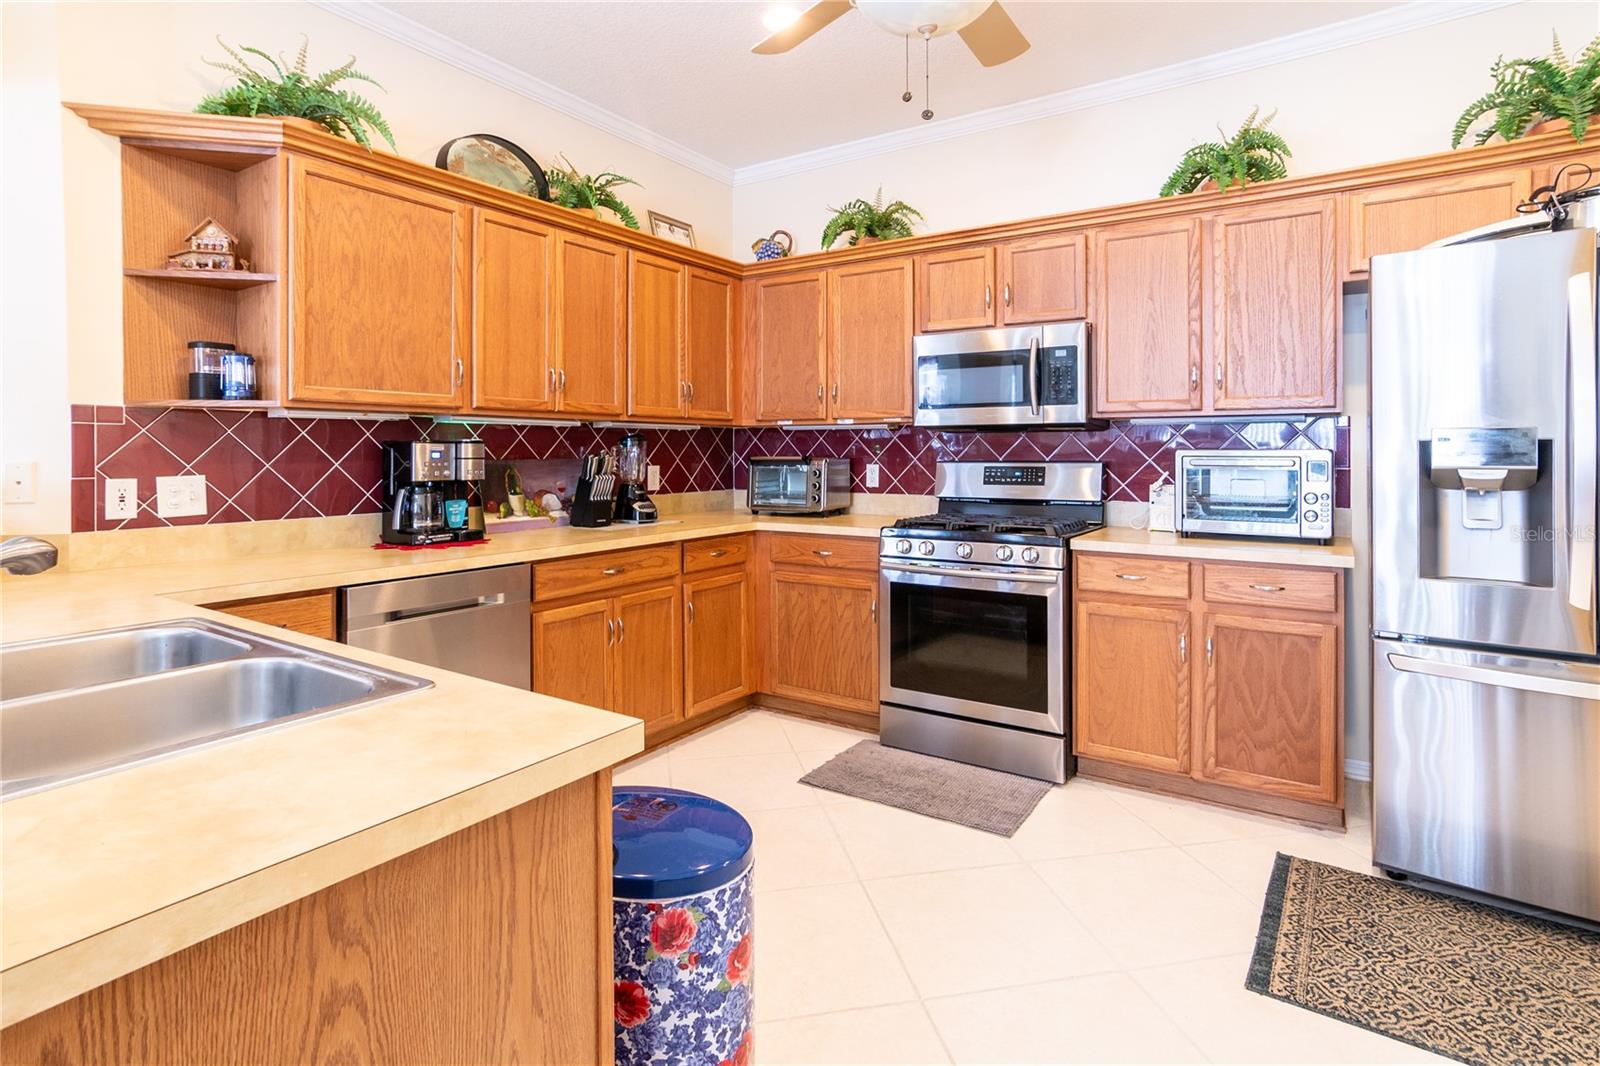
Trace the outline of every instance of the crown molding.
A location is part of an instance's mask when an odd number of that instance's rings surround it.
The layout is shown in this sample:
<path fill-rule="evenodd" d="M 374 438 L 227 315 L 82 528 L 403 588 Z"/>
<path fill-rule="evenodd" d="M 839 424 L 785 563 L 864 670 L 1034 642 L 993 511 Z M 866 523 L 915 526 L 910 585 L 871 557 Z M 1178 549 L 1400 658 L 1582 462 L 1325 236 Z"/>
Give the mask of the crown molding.
<path fill-rule="evenodd" d="M 311 4 L 450 65 L 654 153 L 725 184 L 733 184 L 734 169 L 680 143 L 656 133 L 639 124 L 418 23 L 391 9 L 369 0 L 310 0 Z"/>
<path fill-rule="evenodd" d="M 1514 5 L 1520 0 L 1412 0 L 1395 7 L 1195 59 L 960 116 L 733 169 L 732 185 L 739 187 L 916 146 L 933 143 L 1143 96 L 1323 53 Z"/>

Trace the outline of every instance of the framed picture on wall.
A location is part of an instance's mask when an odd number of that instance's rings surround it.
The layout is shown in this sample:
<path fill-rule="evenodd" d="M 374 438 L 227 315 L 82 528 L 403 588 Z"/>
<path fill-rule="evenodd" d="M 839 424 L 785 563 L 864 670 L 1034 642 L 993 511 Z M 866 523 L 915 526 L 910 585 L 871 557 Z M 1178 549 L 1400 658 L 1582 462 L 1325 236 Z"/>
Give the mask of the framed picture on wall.
<path fill-rule="evenodd" d="M 651 234 L 690 247 L 696 247 L 693 227 L 688 223 L 662 215 L 650 209 L 648 216 Z"/>

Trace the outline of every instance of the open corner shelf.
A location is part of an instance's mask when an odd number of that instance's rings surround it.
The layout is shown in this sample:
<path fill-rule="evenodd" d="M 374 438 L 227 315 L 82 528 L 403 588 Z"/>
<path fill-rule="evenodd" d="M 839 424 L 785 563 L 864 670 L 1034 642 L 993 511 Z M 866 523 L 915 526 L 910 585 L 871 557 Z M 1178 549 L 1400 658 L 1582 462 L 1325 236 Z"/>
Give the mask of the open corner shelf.
<path fill-rule="evenodd" d="M 125 277 L 157 280 L 185 284 L 199 285 L 224 290 L 234 291 L 279 281 L 278 274 L 237 271 L 196 271 L 190 270 L 125 268 L 123 272 Z"/>
<path fill-rule="evenodd" d="M 162 407 L 188 409 L 232 410 L 249 411 L 276 409 L 282 406 L 277 400 L 240 400 L 208 399 L 204 400 L 180 399 L 178 400 L 160 400 L 128 401 L 128 406 Z"/>

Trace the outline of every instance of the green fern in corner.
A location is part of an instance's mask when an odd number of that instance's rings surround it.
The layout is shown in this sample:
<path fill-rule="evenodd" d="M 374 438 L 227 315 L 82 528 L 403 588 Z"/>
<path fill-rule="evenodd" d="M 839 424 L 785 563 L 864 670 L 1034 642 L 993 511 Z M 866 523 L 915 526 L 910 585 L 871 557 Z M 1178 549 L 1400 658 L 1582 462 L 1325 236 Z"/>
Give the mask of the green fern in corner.
<path fill-rule="evenodd" d="M 377 108 L 359 94 L 335 86 L 344 81 L 360 81 L 382 88 L 376 80 L 355 68 L 354 56 L 340 66 L 313 77 L 306 66 L 308 41 L 304 36 L 293 65 L 284 56 L 282 63 L 259 48 L 243 46 L 237 51 L 218 38 L 218 42 L 231 59 L 227 62 L 203 60 L 210 65 L 234 75 L 239 81 L 202 99 L 195 109 L 196 113 L 253 117 L 267 115 L 305 118 L 317 123 L 334 135 L 347 137 L 371 150 L 368 128 L 375 130 L 394 150 L 395 144 L 390 128 Z M 273 77 L 255 69 L 243 53 L 262 59 L 272 67 Z"/>
<path fill-rule="evenodd" d="M 850 232 L 849 246 L 856 246 L 861 239 L 893 240 L 913 236 L 914 220 L 923 220 L 922 214 L 902 201 L 897 200 L 884 205 L 881 185 L 874 200 L 870 202 L 860 198 L 849 201 L 839 208 L 831 208 L 835 213 L 826 225 L 821 238 L 821 248 L 827 251 L 844 232 Z"/>
<path fill-rule="evenodd" d="M 1256 107 L 1232 138 L 1218 125 L 1223 141 L 1197 144 L 1187 151 L 1161 188 L 1159 196 L 1166 197 L 1193 192 L 1209 178 L 1220 189 L 1280 179 L 1287 175 L 1286 159 L 1293 154 L 1281 135 L 1267 128 L 1276 114 L 1275 110 L 1258 123 Z"/>
<path fill-rule="evenodd" d="M 1504 142 L 1521 138 L 1529 128 L 1544 121 L 1564 119 L 1568 122 L 1575 140 L 1582 143 L 1591 120 L 1600 109 L 1600 34 L 1590 41 L 1574 63 L 1567 58 L 1557 35 L 1553 34 L 1551 55 L 1537 59 L 1497 59 L 1489 71 L 1494 82 L 1492 89 L 1472 102 L 1459 117 L 1452 132 L 1452 148 L 1459 147 L 1477 121 L 1493 111 L 1493 120 L 1474 135 L 1474 144 L 1483 145 L 1497 134 Z"/>
<path fill-rule="evenodd" d="M 636 230 L 640 229 L 639 221 L 630 208 L 613 191 L 621 185 L 640 185 L 636 180 L 608 171 L 595 175 L 582 175 L 564 154 L 559 156 L 566 167 L 552 167 L 547 176 L 552 202 L 571 209 L 595 211 L 607 209 L 615 213 L 626 227 Z"/>

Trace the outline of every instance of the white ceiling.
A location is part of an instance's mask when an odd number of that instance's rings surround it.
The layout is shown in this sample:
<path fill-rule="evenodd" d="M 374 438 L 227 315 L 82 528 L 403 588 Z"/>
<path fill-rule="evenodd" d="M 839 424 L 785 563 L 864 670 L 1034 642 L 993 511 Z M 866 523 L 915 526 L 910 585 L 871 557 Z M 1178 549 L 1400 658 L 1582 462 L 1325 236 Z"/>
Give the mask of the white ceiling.
<path fill-rule="evenodd" d="M 467 0 L 410 3 L 387 0 L 381 6 L 423 28 L 484 54 L 533 79 L 539 79 L 726 168 L 734 169 L 864 138 L 922 127 L 921 42 L 912 48 L 912 103 L 904 103 L 905 43 L 852 10 L 788 54 L 755 56 L 749 48 L 766 35 L 760 16 L 777 2 L 566 2 L 504 3 Z M 1213 55 L 1398 6 L 1371 2 L 1053 2 L 1006 0 L 1006 8 L 1033 47 L 1019 59 L 995 68 L 983 69 L 954 34 L 932 41 L 932 100 L 935 122 Z"/>

